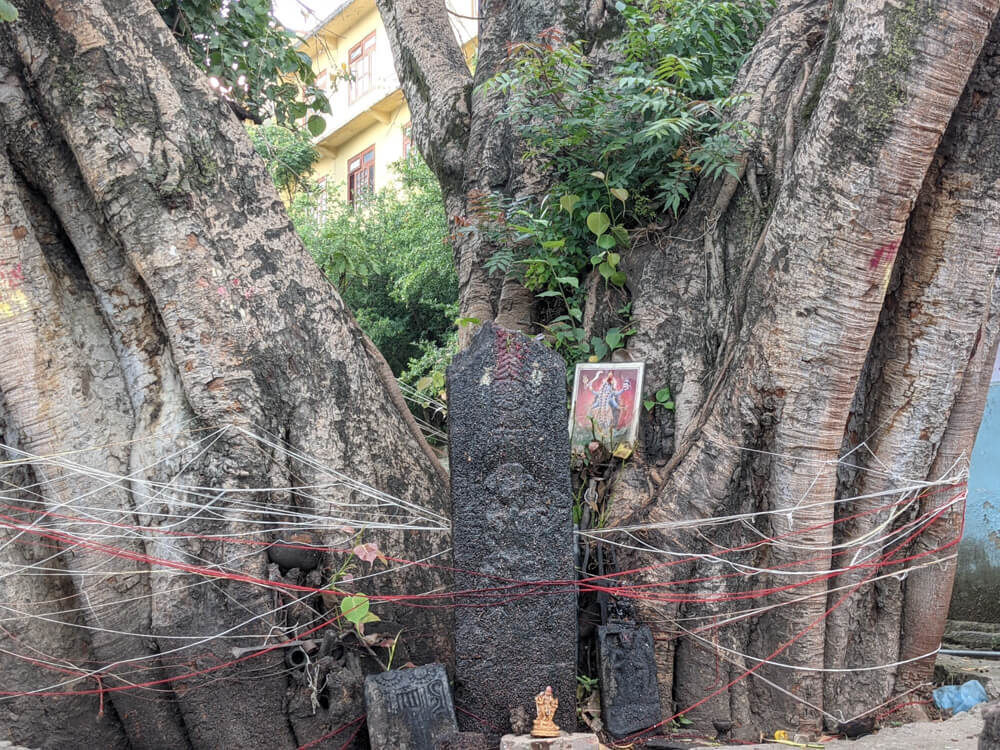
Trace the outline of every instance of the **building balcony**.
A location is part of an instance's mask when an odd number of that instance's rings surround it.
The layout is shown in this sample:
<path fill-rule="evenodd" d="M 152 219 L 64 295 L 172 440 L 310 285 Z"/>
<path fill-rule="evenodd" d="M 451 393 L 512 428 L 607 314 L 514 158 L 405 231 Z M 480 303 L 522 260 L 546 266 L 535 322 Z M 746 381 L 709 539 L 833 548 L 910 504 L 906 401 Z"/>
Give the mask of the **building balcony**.
<path fill-rule="evenodd" d="M 404 102 L 403 94 L 394 71 L 374 75 L 373 85 L 369 90 L 352 101 L 349 101 L 349 83 L 344 81 L 339 82 L 337 90 L 330 95 L 331 113 L 323 115 L 326 125 L 324 131 L 312 141 L 317 147 L 335 148 L 358 133 L 378 122 L 389 123 L 393 114 Z"/>

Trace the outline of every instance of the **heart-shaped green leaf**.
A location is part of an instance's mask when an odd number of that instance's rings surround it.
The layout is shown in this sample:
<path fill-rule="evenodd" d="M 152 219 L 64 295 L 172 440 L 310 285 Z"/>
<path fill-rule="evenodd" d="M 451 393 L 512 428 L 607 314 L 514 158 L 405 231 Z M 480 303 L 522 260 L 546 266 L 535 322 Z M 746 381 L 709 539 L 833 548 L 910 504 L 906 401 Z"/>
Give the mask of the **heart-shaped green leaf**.
<path fill-rule="evenodd" d="M 310 133 L 315 137 L 317 137 L 323 133 L 326 127 L 326 122 L 322 116 L 313 114 L 315 115 L 310 116 L 307 122 L 307 127 Z"/>
<path fill-rule="evenodd" d="M 17 20 L 18 16 L 18 10 L 7 0 L 0 0 L 0 22 L 13 22 Z"/>
<path fill-rule="evenodd" d="M 629 194 L 627 190 L 623 188 L 611 188 L 610 191 L 613 196 L 617 198 L 624 203 L 627 201 Z"/>
<path fill-rule="evenodd" d="M 598 236 L 603 235 L 611 225 L 610 219 L 602 212 L 591 212 L 588 216 L 586 221 L 587 225 L 591 232 Z"/>
<path fill-rule="evenodd" d="M 347 620 L 356 625 L 364 621 L 369 613 L 369 600 L 365 595 L 344 597 L 341 604 L 341 611 L 343 615 Z"/>
<path fill-rule="evenodd" d="M 574 209 L 581 199 L 577 194 L 568 194 L 560 197 L 560 208 L 569 214 L 572 215 Z"/>

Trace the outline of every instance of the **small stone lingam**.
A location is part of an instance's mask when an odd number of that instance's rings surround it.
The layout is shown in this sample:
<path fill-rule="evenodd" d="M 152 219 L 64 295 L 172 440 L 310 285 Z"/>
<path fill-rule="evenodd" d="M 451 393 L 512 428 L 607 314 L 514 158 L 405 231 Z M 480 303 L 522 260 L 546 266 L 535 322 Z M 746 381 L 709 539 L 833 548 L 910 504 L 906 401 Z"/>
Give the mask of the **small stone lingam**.
<path fill-rule="evenodd" d="M 559 701 L 554 695 L 551 686 L 547 686 L 544 691 L 535 696 L 537 718 L 534 720 L 530 736 L 542 738 L 560 737 L 560 730 L 553 720 Z"/>

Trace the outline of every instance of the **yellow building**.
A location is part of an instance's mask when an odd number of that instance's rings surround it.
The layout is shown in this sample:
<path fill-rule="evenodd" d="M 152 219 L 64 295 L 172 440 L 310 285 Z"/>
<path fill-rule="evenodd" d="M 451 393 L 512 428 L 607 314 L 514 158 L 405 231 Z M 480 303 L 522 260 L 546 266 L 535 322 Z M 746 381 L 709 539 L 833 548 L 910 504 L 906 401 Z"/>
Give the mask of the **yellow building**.
<path fill-rule="evenodd" d="M 327 89 L 332 113 L 325 116 L 326 129 L 313 141 L 321 157 L 315 166 L 315 180 L 325 191 L 342 190 L 344 197 L 353 201 L 358 194 L 386 186 L 394 178 L 387 166 L 407 155 L 410 148 L 410 114 L 396 74 L 388 37 L 374 0 L 345 0 L 306 37 L 302 49 L 312 58 L 318 86 Z M 447 0 L 453 29 L 469 60 L 476 47 L 478 0 Z M 342 80 L 348 70 L 354 78 L 349 82 Z M 336 81 L 335 90 L 331 91 L 331 81 Z"/>

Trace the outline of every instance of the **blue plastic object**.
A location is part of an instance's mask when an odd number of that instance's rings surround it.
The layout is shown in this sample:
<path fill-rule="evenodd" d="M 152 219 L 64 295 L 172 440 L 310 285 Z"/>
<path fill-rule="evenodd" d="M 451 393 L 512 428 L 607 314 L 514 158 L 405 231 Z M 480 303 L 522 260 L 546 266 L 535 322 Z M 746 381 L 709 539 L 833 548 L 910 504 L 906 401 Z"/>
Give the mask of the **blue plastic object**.
<path fill-rule="evenodd" d="M 933 696 L 936 706 L 943 710 L 950 710 L 955 714 L 967 711 L 977 704 L 988 701 L 988 696 L 982 684 L 977 680 L 971 680 L 960 686 L 949 685 L 938 688 L 933 691 Z"/>

